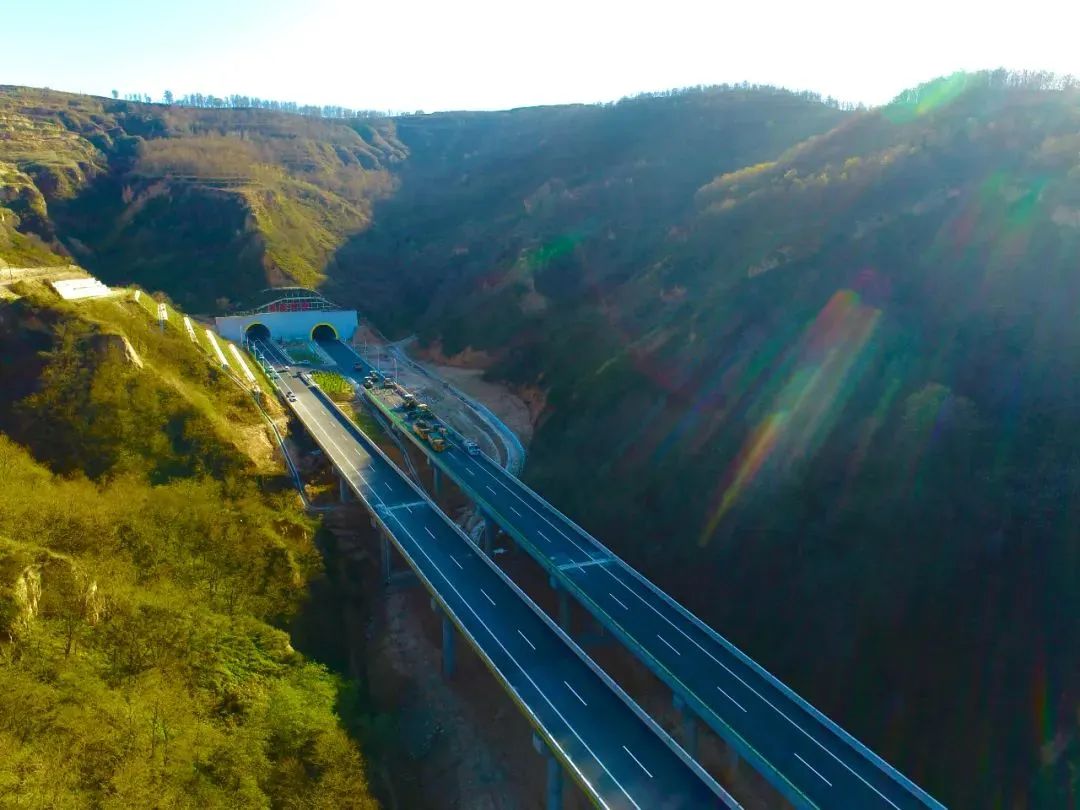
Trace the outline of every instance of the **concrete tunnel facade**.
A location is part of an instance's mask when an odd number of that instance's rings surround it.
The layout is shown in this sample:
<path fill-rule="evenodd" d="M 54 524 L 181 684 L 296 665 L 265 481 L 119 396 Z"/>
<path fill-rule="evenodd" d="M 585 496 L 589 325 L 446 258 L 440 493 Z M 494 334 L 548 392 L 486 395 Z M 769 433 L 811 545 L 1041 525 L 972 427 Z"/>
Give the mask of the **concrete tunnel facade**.
<path fill-rule="evenodd" d="M 270 338 L 276 340 L 311 340 L 323 337 L 330 339 L 337 338 L 346 341 L 351 340 L 358 327 L 358 316 L 355 310 L 320 310 L 303 312 L 264 312 L 245 315 L 215 317 L 216 329 L 221 336 L 238 343 L 249 337 Z"/>

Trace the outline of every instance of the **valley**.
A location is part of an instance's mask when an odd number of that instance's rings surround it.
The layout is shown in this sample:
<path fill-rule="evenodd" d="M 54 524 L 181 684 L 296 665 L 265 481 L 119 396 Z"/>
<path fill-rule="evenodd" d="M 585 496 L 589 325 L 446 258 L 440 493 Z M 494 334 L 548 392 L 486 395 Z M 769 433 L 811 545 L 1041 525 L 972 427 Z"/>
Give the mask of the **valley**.
<path fill-rule="evenodd" d="M 190 312 L 226 313 L 267 285 L 308 284 L 359 310 L 391 341 L 417 335 L 413 357 L 484 382 L 467 392 L 531 430 L 524 481 L 949 807 L 1066 807 L 1077 786 L 1077 565 L 1080 549 L 1075 531 L 1077 320 L 1080 90 L 1049 75 L 998 72 L 949 76 L 910 90 L 878 109 L 842 109 L 815 96 L 750 85 L 627 98 L 617 103 L 334 121 L 255 110 L 199 110 L 4 87 L 0 98 L 0 269 L 81 264 L 108 281 L 163 291 Z M 46 456 L 57 473 L 129 462 L 95 460 L 59 439 Z M 218 475 L 234 463 L 214 449 Z"/>

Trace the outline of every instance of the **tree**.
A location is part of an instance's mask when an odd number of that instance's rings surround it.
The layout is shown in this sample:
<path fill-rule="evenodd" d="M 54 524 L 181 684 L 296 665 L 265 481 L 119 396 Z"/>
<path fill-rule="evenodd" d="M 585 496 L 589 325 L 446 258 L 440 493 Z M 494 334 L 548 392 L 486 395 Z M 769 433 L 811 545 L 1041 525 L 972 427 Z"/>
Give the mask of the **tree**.
<path fill-rule="evenodd" d="M 172 105 L 174 99 L 173 94 L 171 90 L 165 90 L 163 94 L 163 98 L 166 105 Z"/>
<path fill-rule="evenodd" d="M 119 94 L 117 90 L 113 89 L 111 92 L 113 99 L 118 99 Z"/>

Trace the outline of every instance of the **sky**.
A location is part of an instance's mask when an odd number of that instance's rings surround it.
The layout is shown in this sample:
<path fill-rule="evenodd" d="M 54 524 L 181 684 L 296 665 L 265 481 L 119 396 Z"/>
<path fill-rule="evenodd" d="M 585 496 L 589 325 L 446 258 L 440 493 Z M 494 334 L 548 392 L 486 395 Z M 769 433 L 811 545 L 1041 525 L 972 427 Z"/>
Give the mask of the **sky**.
<path fill-rule="evenodd" d="M 696 1 L 580 0 L 378 0 L 0 0 L 0 30 L 4 30 L 0 82 L 106 95 L 114 90 L 160 98 L 167 88 L 174 93 L 239 94 L 305 103 L 399 112 L 506 108 L 539 104 L 609 101 L 642 92 L 705 84 L 748 82 L 811 90 L 849 102 L 884 103 L 905 88 L 954 71 L 1002 67 L 1080 75 L 1080 49 L 1075 45 L 1080 3 L 1067 0 L 1030 0 L 997 5 L 998 0 L 795 0 Z"/>

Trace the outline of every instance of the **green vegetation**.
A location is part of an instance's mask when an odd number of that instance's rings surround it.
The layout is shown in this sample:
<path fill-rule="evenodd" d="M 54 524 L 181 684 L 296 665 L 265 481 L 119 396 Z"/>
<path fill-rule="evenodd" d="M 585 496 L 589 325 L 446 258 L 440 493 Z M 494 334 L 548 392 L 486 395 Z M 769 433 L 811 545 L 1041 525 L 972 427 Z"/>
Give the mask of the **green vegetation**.
<path fill-rule="evenodd" d="M 525 474 L 531 483 L 951 807 L 1070 807 L 1080 788 L 1079 671 L 1077 497 L 1080 301 L 1080 92 L 1072 81 L 999 72 L 949 77 L 909 90 L 880 110 L 844 110 L 810 96 L 757 87 L 709 88 L 588 105 L 334 122 L 251 110 L 169 108 L 11 88 L 0 91 L 0 260 L 59 262 L 69 253 L 105 278 L 165 289 L 181 304 L 223 309 L 270 282 L 320 282 L 331 297 L 360 307 L 396 338 L 413 332 L 451 356 L 471 347 L 492 358 L 491 375 L 541 395 L 545 403 Z M 55 470 L 93 469 L 101 482 L 130 477 L 165 488 L 186 482 L 244 480 L 270 466 L 222 427 L 248 407 L 212 370 L 114 320 L 136 305 L 86 304 L 102 336 L 30 329 L 8 335 L 0 366 L 12 405 L 0 425 Z M 147 414 L 150 427 L 125 417 L 76 426 L 84 410 L 118 386 Z M 120 333 L 178 395 L 164 396 L 129 367 Z M 97 353 L 112 384 L 98 388 L 69 370 Z M 67 420 L 72 438 L 41 433 L 44 413 Z M 31 293 L 18 323 L 52 322 Z M 122 435 L 131 453 L 110 448 L 108 435 Z M 53 394 L 22 381 L 49 379 Z"/>
<path fill-rule="evenodd" d="M 206 310 L 223 309 L 268 285 L 286 282 L 313 286 L 320 282 L 335 250 L 370 222 L 372 201 L 390 192 L 395 184 L 386 166 L 404 157 L 389 121 L 343 123 L 255 109 L 229 110 L 168 107 L 13 87 L 0 87 L 0 261 L 16 266 L 70 262 L 72 257 L 106 281 L 164 289 L 181 303 Z"/>
<path fill-rule="evenodd" d="M 338 402 L 351 402 L 355 396 L 355 389 L 353 384 L 349 379 L 337 372 L 321 370 L 316 370 L 311 372 L 312 377 L 318 386 Z"/>
<path fill-rule="evenodd" d="M 18 301 L 0 305 L 0 371 L 5 381 L 0 404 L 0 519 L 0 803 L 13 807 L 373 807 L 359 753 L 335 712 L 353 701 L 345 684 L 293 650 L 285 630 L 306 596 L 308 581 L 321 571 L 312 522 L 299 511 L 280 470 L 240 437 L 262 429 L 248 398 L 209 364 L 181 330 L 158 331 L 134 301 L 107 300 L 67 305 L 53 299 L 41 285 L 22 284 Z"/>
<path fill-rule="evenodd" d="M 390 333 L 419 335 L 451 355 L 470 346 L 494 357 L 491 375 L 544 393 L 546 403 L 524 475 L 530 482 L 950 807 L 1071 807 L 1080 787 L 1079 632 L 1076 623 L 1080 546 L 1076 536 L 1079 378 L 1080 92 L 1072 81 L 1002 72 L 945 78 L 908 92 L 884 108 L 846 113 L 780 92 L 736 89 L 632 100 L 609 107 L 552 108 L 400 119 L 397 134 L 410 150 L 398 194 L 379 205 L 375 225 L 340 251 L 333 295 L 358 303 Z"/>
<path fill-rule="evenodd" d="M 313 350 L 308 342 L 304 341 L 288 342 L 283 347 L 290 358 L 297 363 L 305 363 L 313 365 L 321 365 L 323 361 L 321 357 Z"/>

